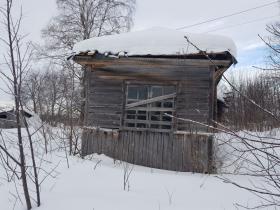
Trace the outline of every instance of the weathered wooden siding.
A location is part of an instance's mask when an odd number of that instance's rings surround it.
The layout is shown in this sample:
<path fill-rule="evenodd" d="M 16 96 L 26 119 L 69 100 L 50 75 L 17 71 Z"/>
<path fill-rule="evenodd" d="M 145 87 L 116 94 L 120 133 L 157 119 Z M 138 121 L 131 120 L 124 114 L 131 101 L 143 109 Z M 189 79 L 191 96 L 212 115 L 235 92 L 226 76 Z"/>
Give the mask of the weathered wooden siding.
<path fill-rule="evenodd" d="M 212 81 L 210 78 L 210 73 L 209 68 L 203 68 L 193 67 L 190 69 L 186 68 L 186 71 L 189 72 L 187 77 L 185 77 L 183 81 L 182 80 L 179 84 L 177 95 L 176 112 L 178 118 L 188 119 L 204 123 L 208 124 L 207 123 L 209 120 L 209 109 L 211 108 L 210 103 L 210 85 Z M 205 127 L 179 120 L 177 123 L 177 129 L 184 131 L 194 131 L 192 132 L 201 131 L 207 131 L 207 128 Z"/>
<path fill-rule="evenodd" d="M 151 167 L 179 171 L 207 172 L 211 172 L 212 138 L 206 135 L 196 134 L 196 132 L 206 132 L 207 128 L 179 120 L 174 121 L 175 126 L 173 130 L 169 132 L 157 132 L 149 130 L 143 131 L 128 131 L 123 129 L 122 125 L 126 83 L 130 82 L 131 84 L 139 82 L 145 84 L 169 84 L 176 85 L 177 89 L 177 94 L 175 104 L 175 115 L 180 118 L 189 119 L 205 123 L 209 123 L 213 118 L 214 103 L 213 98 L 213 70 L 211 70 L 209 63 L 197 61 L 174 60 L 170 63 L 165 60 L 161 61 L 148 60 L 130 63 L 118 60 L 115 62 L 98 62 L 93 66 L 89 64 L 87 68 L 87 76 L 85 126 L 82 139 L 82 151 L 83 155 L 95 153 L 104 154 L 114 158 L 126 161 L 135 164 Z M 89 130 L 90 127 L 101 128 L 109 128 L 116 129 L 116 132 L 106 132 Z M 176 134 L 176 131 L 186 131 L 194 134 Z"/>
<path fill-rule="evenodd" d="M 98 127 L 109 128 L 119 128 L 121 123 L 122 110 L 123 104 L 123 85 L 121 80 L 113 80 L 103 79 L 97 76 L 95 71 L 89 71 L 87 77 L 87 84 L 88 82 L 86 93 L 87 91 L 86 101 L 87 99 L 86 108 L 87 112 L 85 117 L 86 121 L 85 125 L 89 126 L 93 125 Z"/>
<path fill-rule="evenodd" d="M 140 63 L 135 63 L 134 66 L 128 65 L 118 65 L 108 64 L 104 66 L 100 66 L 95 68 L 88 67 L 89 70 L 87 78 L 88 82 L 87 95 L 87 104 L 86 125 L 107 128 L 117 128 L 121 127 L 122 110 L 125 96 L 124 92 L 126 81 L 141 81 L 145 83 L 167 84 L 171 83 L 177 85 L 176 110 L 177 117 L 194 120 L 205 123 L 207 123 L 214 117 L 209 115 L 213 109 L 211 97 L 211 83 L 213 83 L 211 76 L 210 66 L 199 66 L 199 62 L 182 63 L 179 59 L 177 64 L 173 61 L 172 65 L 167 64 L 163 65 L 153 62 L 149 65 L 145 65 Z M 205 127 L 199 126 L 182 121 L 176 121 L 177 130 L 188 131 L 207 131 Z"/>
<path fill-rule="evenodd" d="M 101 130 L 95 130 L 85 129 L 83 135 L 83 146 L 82 150 L 84 155 L 95 153 L 107 155 L 115 159 L 126 161 L 130 163 L 150 167 L 170 170 L 206 173 L 211 173 L 212 171 L 212 138 L 211 136 L 195 134 L 181 134 L 163 133 L 148 131 L 135 131 L 105 132 Z"/>

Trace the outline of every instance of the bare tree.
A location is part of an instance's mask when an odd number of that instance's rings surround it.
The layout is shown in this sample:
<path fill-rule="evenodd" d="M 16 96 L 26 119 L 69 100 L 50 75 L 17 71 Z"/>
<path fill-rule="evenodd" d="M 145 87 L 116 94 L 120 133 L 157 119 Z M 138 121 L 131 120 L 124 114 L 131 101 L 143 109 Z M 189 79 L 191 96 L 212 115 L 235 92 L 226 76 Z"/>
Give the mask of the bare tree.
<path fill-rule="evenodd" d="M 46 41 L 45 49 L 40 51 L 40 56 L 44 58 L 52 58 L 55 63 L 61 66 L 62 69 L 69 70 L 69 75 L 75 78 L 71 79 L 79 80 L 83 87 L 84 83 L 84 73 L 85 69 L 82 69 L 74 64 L 69 65 L 65 60 L 70 54 L 74 44 L 79 41 L 94 37 L 124 32 L 129 30 L 132 25 L 132 18 L 135 6 L 135 0 L 57 0 L 57 4 L 59 12 L 59 15 L 51 19 L 50 23 L 42 32 L 43 36 Z M 81 88 L 81 98 L 79 101 L 81 102 L 80 123 L 83 123 L 84 115 L 84 108 L 85 104 L 84 102 L 85 92 L 84 88 Z M 70 89 L 69 91 L 74 91 Z"/>
<path fill-rule="evenodd" d="M 26 81 L 23 81 L 22 88 L 23 95 L 22 97 L 22 101 L 26 107 L 27 106 L 30 101 L 32 106 L 31 108 L 35 113 L 39 113 L 40 109 L 39 100 L 40 100 L 41 90 L 42 79 L 39 72 L 33 72 L 35 71 L 31 72 L 27 75 Z"/>
<path fill-rule="evenodd" d="M 40 191 L 40 187 L 38 175 L 36 162 L 35 157 L 34 147 L 33 144 L 32 135 L 29 128 L 29 125 L 26 119 L 25 115 L 21 114 L 21 121 L 23 121 L 23 123 L 27 132 L 27 134 L 29 142 L 31 157 L 32 161 L 32 165 L 34 176 L 34 182 L 36 190 L 37 202 L 37 203 L 38 208 L 41 204 Z M 24 108 L 20 99 L 20 107 L 22 111 L 23 114 Z"/>
<path fill-rule="evenodd" d="M 23 99 L 22 92 L 22 85 L 27 73 L 30 71 L 33 51 L 31 44 L 24 41 L 25 36 L 20 34 L 22 18 L 22 12 L 21 10 L 18 19 L 13 18 L 14 9 L 13 0 L 6 0 L 6 4 L 0 11 L 3 17 L 3 22 L 6 37 L 0 37 L 1 40 L 7 48 L 7 52 L 4 56 L 6 67 L 5 71 L 0 71 L 1 79 L 6 83 L 8 88 L 13 96 L 15 116 L 15 120 L 17 132 L 17 142 L 19 154 L 19 160 L 13 156 L 14 154 L 9 152 L 5 144 L 6 140 L 2 137 L 2 143 L 4 146 L 0 145 L 1 150 L 5 153 L 8 158 L 15 162 L 20 169 L 20 173 L 18 176 L 17 173 L 16 168 L 11 168 L 8 159 L 4 161 L 9 169 L 21 179 L 26 203 L 27 209 L 31 209 L 32 207 L 27 177 L 31 175 L 27 172 L 29 168 L 33 168 L 34 177 L 34 181 L 36 188 L 37 202 L 37 206 L 41 205 L 40 196 L 39 183 L 34 151 L 33 144 L 32 135 L 29 129 L 29 126 L 26 120 L 22 103 Z M 22 128 L 24 125 L 27 132 L 30 146 L 30 150 L 32 161 L 32 166 L 27 166 L 26 161 L 26 154 L 24 150 L 24 140 Z"/>
<path fill-rule="evenodd" d="M 41 72 L 35 73 L 32 72 L 26 76 L 26 80 L 23 85 L 23 91 L 25 95 L 24 100 L 24 106 L 32 108 L 37 106 L 37 113 L 40 115 L 41 119 L 53 126 L 59 126 L 63 125 L 62 129 L 63 129 L 65 134 L 68 138 L 69 142 L 68 146 L 70 154 L 79 154 L 78 142 L 80 133 L 78 126 L 80 125 L 79 121 L 80 107 L 80 93 L 79 88 L 80 84 L 75 80 L 74 71 L 70 74 L 64 71 L 56 70 L 50 64 L 47 69 L 43 69 Z M 45 127 L 42 127 L 43 135 Z M 45 145 L 46 151 L 47 154 L 47 145 Z M 70 62 L 69 65 L 73 65 Z"/>
<path fill-rule="evenodd" d="M 236 130 L 241 130 L 245 129 L 255 131 L 263 131 L 278 127 L 279 126 L 279 122 L 264 112 L 260 111 L 260 109 L 250 102 L 243 97 L 231 87 L 228 87 L 227 90 L 228 91 L 225 95 L 225 99 L 227 104 L 227 110 L 224 114 L 223 119 L 224 124 Z M 264 72 L 259 74 L 254 78 L 238 78 L 238 82 L 232 78 L 231 82 L 242 94 L 247 96 L 266 110 L 270 110 L 278 119 L 279 117 L 280 88 L 280 84 L 273 79 L 272 75 Z"/>
<path fill-rule="evenodd" d="M 132 24 L 132 17 L 134 10 L 135 0 L 57 0 L 58 9 L 60 14 L 52 19 L 47 27 L 42 32 L 43 36 L 46 40 L 48 42 L 46 46 L 48 51 L 48 57 L 50 52 L 53 52 L 54 58 L 60 58 L 64 60 L 72 49 L 74 44 L 79 41 L 94 37 L 111 34 L 118 33 L 129 30 Z"/>
<path fill-rule="evenodd" d="M 32 208 L 28 187 L 26 172 L 26 165 L 24 149 L 23 144 L 23 140 L 21 128 L 20 109 L 21 90 L 21 86 L 23 78 L 23 73 L 28 71 L 30 59 L 30 47 L 28 46 L 22 51 L 22 41 L 24 37 L 19 35 L 21 25 L 22 17 L 22 13 L 17 21 L 13 20 L 12 16 L 13 0 L 6 0 L 6 8 L 1 8 L 1 12 L 4 18 L 4 26 L 7 34 L 7 38 L 1 38 L 2 42 L 5 43 L 8 49 L 7 56 L 4 57 L 8 68 L 10 71 L 10 76 L 1 71 L 1 75 L 7 79 L 10 84 L 9 88 L 12 92 L 14 97 L 14 101 L 16 118 L 17 130 L 18 140 L 18 144 L 20 156 L 19 160 L 21 173 L 21 177 L 26 204 L 28 209 Z"/>
<path fill-rule="evenodd" d="M 262 40 L 268 47 L 269 51 L 270 49 L 270 55 L 269 53 L 268 60 L 269 68 L 265 70 L 275 70 L 279 71 L 280 69 L 280 49 L 279 45 L 280 41 L 280 23 L 279 21 L 273 24 L 267 25 L 267 30 L 270 34 L 270 36 L 266 39 L 259 35 L 259 36 Z M 279 79 L 279 78 L 280 77 L 276 78 Z"/>
<path fill-rule="evenodd" d="M 33 73 L 27 76 L 32 81 L 24 84 L 23 89 L 27 96 L 24 101 L 25 106 L 31 104 L 34 111 L 40 114 L 41 118 L 52 125 L 57 126 L 58 122 L 64 124 L 65 135 L 69 138 L 68 148 L 70 154 L 79 154 L 78 142 L 80 130 L 76 126 L 81 126 L 84 120 L 85 90 L 83 87 L 85 70 L 71 61 L 65 60 L 70 54 L 75 43 L 88 38 L 123 32 L 128 31 L 131 27 L 133 22 L 132 19 L 135 7 L 135 0 L 57 0 L 59 15 L 51 19 L 47 27 L 41 31 L 45 42 L 45 46 L 36 46 L 38 59 L 50 60 L 50 65 L 47 66 L 48 70 L 44 70 L 45 73 Z"/>

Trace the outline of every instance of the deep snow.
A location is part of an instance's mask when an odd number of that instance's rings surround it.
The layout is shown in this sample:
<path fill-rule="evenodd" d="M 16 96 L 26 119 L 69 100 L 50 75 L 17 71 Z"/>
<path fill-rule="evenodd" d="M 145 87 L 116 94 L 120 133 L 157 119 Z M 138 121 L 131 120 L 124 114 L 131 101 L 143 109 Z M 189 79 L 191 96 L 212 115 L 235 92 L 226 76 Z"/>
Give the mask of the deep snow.
<path fill-rule="evenodd" d="M 41 186 L 42 206 L 34 209 L 43 210 L 75 210 L 79 209 L 84 210 L 156 210 L 188 210 L 225 210 L 236 209 L 236 203 L 240 204 L 253 206 L 259 204 L 259 199 L 252 194 L 244 190 L 237 188 L 230 184 L 225 183 L 213 175 L 186 173 L 181 173 L 130 165 L 133 169 L 129 179 L 130 191 L 123 191 L 123 183 L 124 167 L 128 164 L 115 161 L 102 155 L 95 155 L 89 156 L 86 160 L 76 157 L 69 157 L 69 169 L 66 162 L 65 153 L 61 146 L 61 142 L 55 139 L 52 145 L 52 151 L 47 155 L 43 155 L 42 140 L 39 133 L 36 138 L 36 148 L 37 156 L 43 157 L 43 161 L 37 161 L 39 167 L 45 169 L 39 171 L 40 181 L 46 177 L 47 172 L 51 172 L 51 176 L 47 177 Z M 23 210 L 24 208 L 20 201 L 15 199 L 16 192 L 15 184 L 20 194 L 21 190 L 20 181 L 9 183 L 5 182 L 5 174 L 2 166 L 0 164 L 0 210 L 7 210 L 12 209 L 19 210 Z M 236 181 L 242 185 L 249 185 L 250 181 L 255 183 L 259 183 L 259 178 L 246 176 L 234 175 L 224 175 L 224 177 Z M 14 128 L 9 130 L 2 130 L 2 134 L 10 139 L 13 139 Z M 58 134 L 63 133 L 58 129 L 54 129 Z M 30 181 L 31 190 L 35 188 Z M 16 149 L 10 145 L 10 150 Z M 31 192 L 34 198 L 34 192 Z"/>
<path fill-rule="evenodd" d="M 201 210 L 211 209 L 215 210 L 232 209 L 236 209 L 234 203 L 248 204 L 256 204 L 256 197 L 246 191 L 236 188 L 229 184 L 224 183 L 213 175 L 207 175 L 187 173 L 180 173 L 151 169 L 138 166 L 134 166 L 133 170 L 130 177 L 130 191 L 123 191 L 123 166 L 119 163 L 115 165 L 112 160 L 106 157 L 94 155 L 94 160 L 88 161 L 75 158 L 70 158 L 70 168 L 68 169 L 62 154 L 53 154 L 56 160 L 61 159 L 60 165 L 57 171 L 61 174 L 54 178 L 49 179 L 42 185 L 42 205 L 38 210 L 63 210 L 61 209 L 74 210 L 80 209 L 87 210 L 118 210 L 129 210 L 133 209 L 138 210 L 155 210 L 176 209 L 180 210 L 184 209 Z M 9 193 L 13 189 L 13 184 L 7 185 L 3 184 L 0 188 L 0 197 L 1 209 L 12 209 L 15 200 Z M 248 184 L 248 177 L 240 176 L 231 176 L 231 178 L 237 180 L 243 184 Z M 103 161 L 96 166 L 97 160 Z M 21 205 L 15 209 L 24 209 Z"/>

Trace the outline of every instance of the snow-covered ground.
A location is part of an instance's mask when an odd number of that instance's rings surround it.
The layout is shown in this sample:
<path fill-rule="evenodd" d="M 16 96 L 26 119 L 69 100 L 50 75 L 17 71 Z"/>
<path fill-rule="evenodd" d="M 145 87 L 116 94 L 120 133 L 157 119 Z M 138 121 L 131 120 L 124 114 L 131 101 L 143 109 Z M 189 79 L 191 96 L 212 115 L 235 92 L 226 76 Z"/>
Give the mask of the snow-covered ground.
<path fill-rule="evenodd" d="M 213 209 L 236 209 L 234 203 L 245 204 L 256 204 L 256 197 L 244 190 L 239 189 L 229 184 L 224 183 L 213 175 L 207 175 L 187 173 L 178 173 L 135 166 L 134 167 L 129 179 L 130 191 L 123 191 L 123 183 L 124 167 L 120 164 L 114 164 L 112 159 L 102 156 L 94 156 L 94 160 L 83 160 L 72 157 L 70 159 L 70 167 L 68 170 L 63 153 L 57 153 L 52 155 L 56 162 L 61 161 L 59 166 L 56 170 L 60 174 L 55 178 L 50 178 L 42 184 L 42 206 L 37 209 L 44 210 L 59 210 L 63 209 L 74 210 L 78 209 L 91 210 L 110 210 L 117 209 L 121 210 L 166 209 L 191 209 L 196 210 Z M 14 197 L 9 193 L 15 187 L 12 183 L 8 185 L 4 183 L 0 188 L 0 197 L 1 209 L 12 209 L 15 201 Z M 248 183 L 248 178 L 243 176 L 232 176 L 231 179 L 237 180 L 243 184 Z M 16 209 L 25 209 L 19 205 Z M 98 163 L 99 159 L 102 162 Z"/>
<path fill-rule="evenodd" d="M 59 143 L 52 143 L 52 151 L 45 155 L 43 153 L 43 140 L 37 135 L 36 148 L 37 156 L 41 161 L 37 161 L 38 165 L 41 169 L 39 174 L 40 180 L 45 180 L 41 185 L 42 206 L 34 209 L 43 210 L 112 210 L 165 210 L 169 209 L 176 210 L 204 210 L 208 209 L 213 210 L 223 210 L 238 209 L 237 204 L 254 206 L 260 204 L 259 198 L 245 190 L 236 187 L 230 184 L 225 183 L 214 175 L 186 173 L 181 173 L 129 165 L 132 169 L 129 179 L 129 191 L 123 189 L 124 168 L 128 165 L 111 159 L 102 155 L 94 155 L 83 159 L 76 157 L 68 157 L 69 169 L 67 162 L 66 154 Z M 16 188 L 21 195 L 21 187 L 19 181 L 7 183 L 5 179 L 5 173 L 4 169 L 0 164 L 0 210 L 7 210 L 11 209 L 20 210 L 25 209 L 23 196 L 21 201 L 16 199 L 17 195 Z M 242 185 L 248 185 L 259 182 L 259 178 L 246 176 L 234 175 L 223 175 L 224 177 L 237 182 Z M 2 130 L 2 135 L 11 139 L 15 130 Z M 33 184 L 30 182 L 31 189 L 34 189 Z M 35 198 L 34 192 L 30 194 Z M 9 149 L 13 150 L 12 145 Z"/>

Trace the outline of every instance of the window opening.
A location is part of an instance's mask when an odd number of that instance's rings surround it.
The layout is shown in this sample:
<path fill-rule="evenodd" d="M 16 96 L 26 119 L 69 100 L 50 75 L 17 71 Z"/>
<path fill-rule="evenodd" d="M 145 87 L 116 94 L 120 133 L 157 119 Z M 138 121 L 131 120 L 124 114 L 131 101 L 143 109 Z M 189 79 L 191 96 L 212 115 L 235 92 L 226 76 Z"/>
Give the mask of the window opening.
<path fill-rule="evenodd" d="M 172 130 L 172 123 L 173 119 L 169 117 L 164 114 L 165 113 L 172 115 L 174 114 L 175 108 L 176 87 L 174 86 L 145 85 L 127 85 L 127 94 L 125 112 L 124 126 L 130 128 L 140 128 L 168 130 Z"/>

